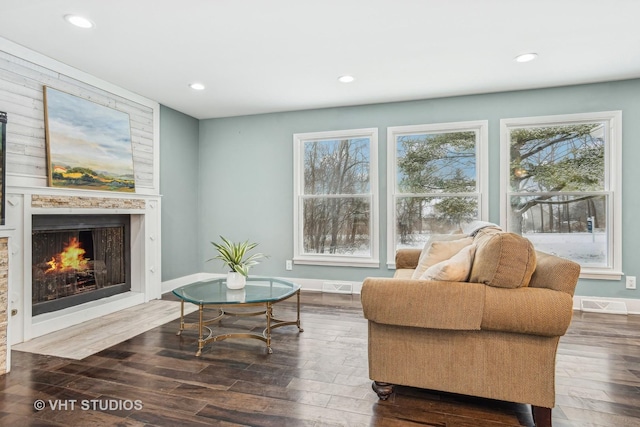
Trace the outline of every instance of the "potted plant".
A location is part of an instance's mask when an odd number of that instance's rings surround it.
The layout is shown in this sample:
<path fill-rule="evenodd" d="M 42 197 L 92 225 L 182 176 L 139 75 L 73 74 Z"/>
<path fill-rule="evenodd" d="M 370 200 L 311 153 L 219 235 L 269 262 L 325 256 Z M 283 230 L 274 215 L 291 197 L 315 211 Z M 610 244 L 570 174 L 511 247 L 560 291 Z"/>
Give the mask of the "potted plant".
<path fill-rule="evenodd" d="M 249 268 L 254 265 L 258 264 L 260 259 L 268 257 L 261 253 L 256 253 L 249 255 L 249 252 L 256 247 L 259 243 L 250 243 L 246 241 L 238 243 L 232 242 L 220 235 L 222 243 L 211 242 L 217 252 L 216 256 L 208 260 L 209 261 L 217 259 L 222 261 L 230 270 L 227 276 L 227 287 L 231 289 L 241 289 L 245 286 Z"/>

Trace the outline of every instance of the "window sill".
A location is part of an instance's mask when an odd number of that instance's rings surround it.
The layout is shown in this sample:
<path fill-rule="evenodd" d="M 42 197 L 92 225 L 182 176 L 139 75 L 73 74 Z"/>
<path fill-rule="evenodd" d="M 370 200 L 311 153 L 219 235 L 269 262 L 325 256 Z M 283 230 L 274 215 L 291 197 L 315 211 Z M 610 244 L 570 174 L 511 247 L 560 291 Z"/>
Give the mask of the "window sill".
<path fill-rule="evenodd" d="M 623 272 L 610 270 L 586 269 L 582 269 L 579 278 L 582 279 L 589 279 L 606 280 L 619 281 L 624 274 Z"/>
<path fill-rule="evenodd" d="M 330 257 L 325 258 L 315 257 L 298 257 L 293 259 L 294 264 L 299 265 L 335 266 L 348 267 L 377 268 L 379 268 L 379 260 L 342 257 Z"/>

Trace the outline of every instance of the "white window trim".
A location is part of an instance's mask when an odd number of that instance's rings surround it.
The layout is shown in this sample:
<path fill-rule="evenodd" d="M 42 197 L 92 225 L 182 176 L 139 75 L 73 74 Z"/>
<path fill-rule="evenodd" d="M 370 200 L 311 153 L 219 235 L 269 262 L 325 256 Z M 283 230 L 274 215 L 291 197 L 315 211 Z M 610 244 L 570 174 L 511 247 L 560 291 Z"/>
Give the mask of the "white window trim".
<path fill-rule="evenodd" d="M 293 260 L 294 264 L 330 266 L 363 267 L 379 267 L 379 211 L 378 178 L 378 128 L 364 128 L 347 130 L 304 133 L 293 134 L 293 141 L 294 199 L 293 203 L 294 243 L 294 251 Z M 302 205 L 300 201 L 304 191 L 303 182 L 304 176 L 303 160 L 304 152 L 302 148 L 304 141 L 346 138 L 351 138 L 365 137 L 370 139 L 370 184 L 371 216 L 370 223 L 371 257 L 324 254 L 303 254 L 303 222 L 301 218 Z"/>
<path fill-rule="evenodd" d="M 622 269 L 622 186 L 622 111 L 605 111 L 603 112 L 585 113 L 545 116 L 501 119 L 500 124 L 500 195 L 500 219 L 502 227 L 506 230 L 508 225 L 509 169 L 509 128 L 532 126 L 545 126 L 598 121 L 607 122 L 609 131 L 606 155 L 608 159 L 605 165 L 605 179 L 607 183 L 606 191 L 612 194 L 610 205 L 612 213 L 609 225 L 611 226 L 609 246 L 608 248 L 609 254 L 612 258 L 611 268 L 597 268 L 581 267 L 580 279 L 620 280 L 623 274 Z"/>
<path fill-rule="evenodd" d="M 480 220 L 486 221 L 488 217 L 488 123 L 487 119 L 477 121 L 471 121 L 388 127 L 387 131 L 387 267 L 395 270 L 396 214 L 396 200 L 398 196 L 396 182 L 397 175 L 396 170 L 397 163 L 396 150 L 396 137 L 403 134 L 422 133 L 441 133 L 467 131 L 474 131 L 478 133 L 476 174 L 477 186 L 479 194 L 479 210 Z"/>

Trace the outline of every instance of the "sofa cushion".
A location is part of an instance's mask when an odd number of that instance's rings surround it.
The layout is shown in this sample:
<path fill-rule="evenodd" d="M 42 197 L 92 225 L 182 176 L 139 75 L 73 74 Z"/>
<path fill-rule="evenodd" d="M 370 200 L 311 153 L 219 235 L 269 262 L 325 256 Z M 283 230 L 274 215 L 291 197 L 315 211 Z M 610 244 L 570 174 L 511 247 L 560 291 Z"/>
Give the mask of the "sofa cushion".
<path fill-rule="evenodd" d="M 494 230 L 480 231 L 473 240 L 477 247 L 475 256 L 469 279 L 470 282 L 482 283 L 491 286 L 505 288 L 512 288 L 527 287 L 536 266 L 536 255 L 533 245 L 528 239 L 513 233 L 501 232 Z"/>
<path fill-rule="evenodd" d="M 414 269 L 408 269 L 405 268 L 401 269 L 396 269 L 393 278 L 398 279 L 411 279 L 414 271 Z"/>
<path fill-rule="evenodd" d="M 461 235 L 440 235 L 438 236 L 432 236 L 427 242 L 421 254 L 416 268 L 412 276 L 413 279 L 419 279 L 426 270 L 433 265 L 450 258 L 461 250 L 464 247 L 473 244 L 473 238 Z"/>
<path fill-rule="evenodd" d="M 396 269 L 409 269 L 414 270 L 418 264 L 422 249 L 412 249 L 408 248 L 406 249 L 400 249 L 396 251 L 395 261 L 395 265 Z"/>
<path fill-rule="evenodd" d="M 421 275 L 420 279 L 444 281 L 465 282 L 468 278 L 470 273 L 476 247 L 473 243 L 463 248 L 456 254 L 449 259 L 440 262 L 431 266 Z"/>

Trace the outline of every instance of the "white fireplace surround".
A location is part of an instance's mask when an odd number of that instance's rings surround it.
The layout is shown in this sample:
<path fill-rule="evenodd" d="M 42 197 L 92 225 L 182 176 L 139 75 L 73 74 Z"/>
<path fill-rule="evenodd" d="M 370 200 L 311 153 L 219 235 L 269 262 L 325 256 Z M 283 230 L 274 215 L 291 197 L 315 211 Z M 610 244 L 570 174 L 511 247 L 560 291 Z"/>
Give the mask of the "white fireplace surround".
<path fill-rule="evenodd" d="M 0 232 L 9 235 L 9 252 L 8 339 L 10 344 L 18 343 L 129 307 L 161 297 L 160 172 L 160 104 L 0 37 L 0 62 L 5 72 L 0 78 L 0 109 L 8 114 L 6 148 L 6 226 L 0 228 Z M 44 214 L 122 214 L 129 215 L 131 220 L 132 291 L 53 313 L 31 316 L 31 222 L 33 216 Z M 48 187 L 43 91 L 44 85 L 126 113 L 130 119 L 131 141 L 137 193 L 80 190 Z M 53 204 L 47 207 L 30 202 L 41 196 L 66 200 L 77 198 L 78 204 Z M 136 202 L 118 204 L 118 200 Z"/>
<path fill-rule="evenodd" d="M 10 262 L 9 307 L 10 317 L 9 336 L 10 344 L 17 344 L 59 330 L 161 297 L 160 197 L 140 194 L 26 187 L 8 187 L 7 192 L 7 223 L 14 227 L 9 243 Z M 131 291 L 53 312 L 32 316 L 32 283 L 31 279 L 32 217 L 36 215 L 77 215 L 88 214 L 105 215 L 130 215 L 131 269 Z"/>

